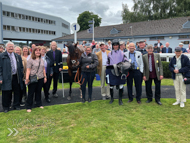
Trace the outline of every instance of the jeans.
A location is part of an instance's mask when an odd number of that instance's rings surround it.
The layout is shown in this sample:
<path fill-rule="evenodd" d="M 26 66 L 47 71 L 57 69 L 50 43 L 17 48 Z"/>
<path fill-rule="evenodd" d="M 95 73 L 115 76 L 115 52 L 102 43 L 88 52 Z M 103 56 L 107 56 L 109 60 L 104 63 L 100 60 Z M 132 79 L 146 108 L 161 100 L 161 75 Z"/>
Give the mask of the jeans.
<path fill-rule="evenodd" d="M 82 80 L 81 81 L 82 83 L 84 78 L 84 82 L 81 87 L 82 89 L 82 98 L 85 99 L 86 88 L 86 84 L 88 81 L 88 91 L 89 97 L 91 100 L 92 92 L 92 86 L 95 75 L 95 72 L 83 72 L 81 73 L 82 77 Z"/>

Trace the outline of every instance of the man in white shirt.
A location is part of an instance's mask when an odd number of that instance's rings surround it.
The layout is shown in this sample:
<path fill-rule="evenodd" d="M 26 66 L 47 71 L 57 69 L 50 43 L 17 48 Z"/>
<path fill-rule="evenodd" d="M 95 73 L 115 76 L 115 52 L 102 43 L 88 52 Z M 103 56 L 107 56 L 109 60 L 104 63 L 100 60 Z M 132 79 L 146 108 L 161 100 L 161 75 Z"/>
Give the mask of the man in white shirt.
<path fill-rule="evenodd" d="M 106 50 L 104 45 L 105 45 L 104 42 L 100 43 L 100 49 L 102 50 L 96 53 L 98 60 L 99 64 L 97 68 L 97 72 L 100 76 L 101 80 L 101 91 L 102 99 L 105 100 L 107 99 L 105 98 L 110 98 L 110 87 L 107 83 L 107 89 L 105 89 L 105 85 L 106 71 L 107 57 L 110 51 Z"/>

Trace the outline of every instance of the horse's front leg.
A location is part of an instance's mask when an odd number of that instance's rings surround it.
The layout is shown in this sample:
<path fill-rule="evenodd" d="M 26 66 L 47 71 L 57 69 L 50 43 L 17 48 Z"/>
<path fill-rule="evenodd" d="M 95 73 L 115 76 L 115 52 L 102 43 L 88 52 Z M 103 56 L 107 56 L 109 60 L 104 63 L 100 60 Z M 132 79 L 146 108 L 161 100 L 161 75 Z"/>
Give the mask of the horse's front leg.
<path fill-rule="evenodd" d="M 72 86 L 73 79 L 72 76 L 72 71 L 70 70 L 68 71 L 69 75 L 69 81 L 70 85 L 69 96 L 66 98 L 69 100 L 71 100 Z"/>

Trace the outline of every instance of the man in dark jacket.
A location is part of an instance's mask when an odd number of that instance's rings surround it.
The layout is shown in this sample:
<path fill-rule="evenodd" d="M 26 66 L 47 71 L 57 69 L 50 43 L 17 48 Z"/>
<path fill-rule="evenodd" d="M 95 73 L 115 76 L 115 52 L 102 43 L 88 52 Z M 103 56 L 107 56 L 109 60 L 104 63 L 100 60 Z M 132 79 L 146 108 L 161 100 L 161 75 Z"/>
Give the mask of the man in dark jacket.
<path fill-rule="evenodd" d="M 57 92 L 56 94 L 57 90 L 57 84 L 59 76 L 60 71 L 61 71 L 63 66 L 62 59 L 62 55 L 61 51 L 57 50 L 57 43 L 54 41 L 52 41 L 50 45 L 51 49 L 52 50 L 48 51 L 46 55 L 51 59 L 52 62 L 53 60 L 53 76 L 50 76 L 50 78 L 48 82 L 48 92 L 49 90 L 51 85 L 52 77 L 53 79 L 53 96 L 57 98 L 58 96 Z"/>
<path fill-rule="evenodd" d="M 172 48 L 169 47 L 169 42 L 167 42 L 166 45 L 167 46 L 162 49 L 162 53 L 172 53 Z"/>
<path fill-rule="evenodd" d="M 182 54 L 182 50 L 181 47 L 176 47 L 175 50 L 175 54 L 176 54 L 171 60 L 169 66 L 170 71 L 172 72 L 172 78 L 174 81 L 174 85 L 176 98 L 176 102 L 172 104 L 175 105 L 181 104 L 180 105 L 180 107 L 184 107 L 185 106 L 184 102 L 186 102 L 186 84 L 185 86 L 184 81 L 186 78 L 190 78 L 190 63 L 189 58 L 185 55 Z"/>
<path fill-rule="evenodd" d="M 20 89 L 23 89 L 23 69 L 22 60 L 20 56 L 14 53 L 14 45 L 12 42 L 8 42 L 6 45 L 6 52 L 0 54 L 0 84 L 2 84 L 2 105 L 5 113 L 7 113 L 9 110 L 10 105 L 11 107 L 12 92 L 14 92 L 14 96 L 13 107 L 15 109 L 20 110 Z"/>

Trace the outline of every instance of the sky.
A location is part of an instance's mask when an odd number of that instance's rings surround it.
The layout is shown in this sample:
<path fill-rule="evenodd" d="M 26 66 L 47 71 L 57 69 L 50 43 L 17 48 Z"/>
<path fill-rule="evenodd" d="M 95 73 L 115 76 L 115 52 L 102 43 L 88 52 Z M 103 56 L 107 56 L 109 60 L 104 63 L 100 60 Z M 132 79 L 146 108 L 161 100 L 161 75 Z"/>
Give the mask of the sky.
<path fill-rule="evenodd" d="M 122 3 L 128 5 L 129 9 L 130 10 L 133 5 L 133 1 L 131 0 L 80 0 L 0 0 L 3 4 L 30 10 L 47 14 L 55 16 L 60 17 L 67 21 L 71 24 L 77 22 L 77 18 L 79 14 L 85 11 L 90 11 L 102 18 L 101 26 L 114 25 L 123 23 L 122 22 L 121 12 L 122 10 Z"/>

